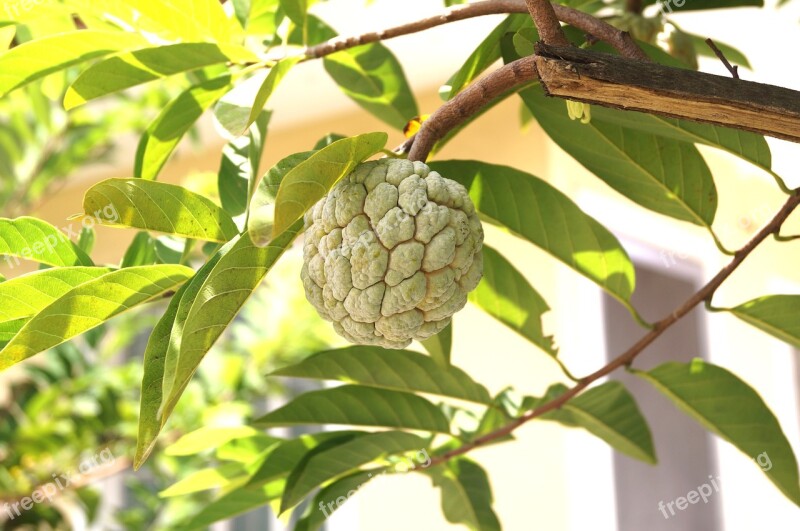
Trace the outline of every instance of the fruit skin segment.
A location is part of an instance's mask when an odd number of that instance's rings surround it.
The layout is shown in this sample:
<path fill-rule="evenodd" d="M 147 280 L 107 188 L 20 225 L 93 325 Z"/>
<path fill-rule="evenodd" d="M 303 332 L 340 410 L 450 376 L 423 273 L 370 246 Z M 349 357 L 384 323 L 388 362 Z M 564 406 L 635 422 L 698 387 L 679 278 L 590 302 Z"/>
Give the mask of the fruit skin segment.
<path fill-rule="evenodd" d="M 466 189 L 460 184 L 437 173 L 421 162 L 387 158 L 360 164 L 305 214 L 304 260 L 301 276 L 307 298 L 323 318 L 332 322 L 336 331 L 351 343 L 404 349 L 412 340 L 424 340 L 444 329 L 454 314 L 466 305 L 468 295 L 479 283 L 483 273 L 482 248 L 484 236 L 480 220 Z"/>

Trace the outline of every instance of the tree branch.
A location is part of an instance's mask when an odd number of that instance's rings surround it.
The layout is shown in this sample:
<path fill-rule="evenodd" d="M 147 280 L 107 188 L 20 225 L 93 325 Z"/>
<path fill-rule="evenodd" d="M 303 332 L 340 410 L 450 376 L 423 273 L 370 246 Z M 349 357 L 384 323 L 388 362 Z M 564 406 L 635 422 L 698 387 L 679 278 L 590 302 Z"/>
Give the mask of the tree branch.
<path fill-rule="evenodd" d="M 780 87 L 654 64 L 647 64 L 608 54 L 579 50 L 572 47 L 552 47 L 538 43 L 536 51 L 536 65 L 544 88 L 549 95 L 594 104 L 686 119 L 750 131 L 800 143 L 800 92 Z"/>
<path fill-rule="evenodd" d="M 529 56 L 510 63 L 472 83 L 450 100 L 437 109 L 422 125 L 415 138 L 409 152 L 408 158 L 412 161 L 425 161 L 433 146 L 449 132 L 461 124 L 498 96 L 514 88 L 523 86 L 539 78 L 535 63 L 535 56 Z"/>
<path fill-rule="evenodd" d="M 570 44 L 565 35 L 561 27 L 552 5 L 548 0 L 526 0 L 528 10 L 539 32 L 542 41 L 547 44 L 559 46 L 569 46 Z"/>
<path fill-rule="evenodd" d="M 624 366 L 629 366 L 643 351 L 666 331 L 704 301 L 710 301 L 717 290 L 738 268 L 757 247 L 772 235 L 778 235 L 784 222 L 800 204 L 800 191 L 795 191 L 772 220 L 745 246 L 736 253 L 731 263 L 721 270 L 715 277 L 677 309 L 656 323 L 653 329 L 625 352 L 600 369 L 584 378 L 562 395 L 526 413 L 509 424 L 460 447 L 433 458 L 430 466 L 436 465 L 507 436 L 524 424 L 551 411 L 557 410 L 596 381 Z"/>
<path fill-rule="evenodd" d="M 446 9 L 439 15 L 379 31 L 344 37 L 338 37 L 308 48 L 305 53 L 306 58 L 319 58 L 345 49 L 419 32 L 449 23 L 476 17 L 498 14 L 529 13 L 525 0 L 487 0 L 469 4 L 459 5 Z M 650 61 L 646 54 L 638 47 L 630 35 L 591 15 L 559 4 L 553 4 L 552 9 L 558 19 L 583 31 L 609 44 L 621 54 L 628 58 Z"/>

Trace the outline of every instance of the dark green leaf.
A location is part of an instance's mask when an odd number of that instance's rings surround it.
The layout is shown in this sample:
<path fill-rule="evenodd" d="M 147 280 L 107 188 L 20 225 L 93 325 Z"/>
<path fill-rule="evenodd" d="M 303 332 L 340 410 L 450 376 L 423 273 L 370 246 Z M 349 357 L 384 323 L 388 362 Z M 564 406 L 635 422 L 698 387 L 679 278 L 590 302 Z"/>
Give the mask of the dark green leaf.
<path fill-rule="evenodd" d="M 486 216 L 504 225 L 517 234 L 538 246 L 602 287 L 627 305 L 635 284 L 634 268 L 626 252 L 615 237 L 594 219 L 584 213 L 572 200 L 541 179 L 512 168 L 475 161 L 432 162 L 431 167 L 446 177 L 456 180 L 466 187 L 477 209 Z"/>
<path fill-rule="evenodd" d="M 342 498 L 346 500 L 353 496 L 360 488 L 376 476 L 373 472 L 364 471 L 355 473 L 338 480 L 321 489 L 309 506 L 306 512 L 296 525 L 293 531 L 316 531 L 322 527 L 326 519 L 343 505 Z"/>
<path fill-rule="evenodd" d="M 769 469 L 761 467 L 765 474 L 787 498 L 800 506 L 800 482 L 796 457 L 777 419 L 756 391 L 732 373 L 720 367 L 696 359 L 689 363 L 666 363 L 648 372 L 636 371 L 637 375 L 642 377 L 675 403 L 678 407 L 706 428 L 732 444 L 752 459 L 760 459 L 769 462 Z"/>
<path fill-rule="evenodd" d="M 730 310 L 737 317 L 795 347 L 800 348 L 800 295 L 775 295 L 760 298 L 748 302 Z"/>
<path fill-rule="evenodd" d="M 453 325 L 451 321 L 441 332 L 421 342 L 423 346 L 429 353 L 434 361 L 443 366 L 449 366 L 450 362 L 452 347 L 452 333 Z"/>
<path fill-rule="evenodd" d="M 594 116 L 588 125 L 569 118 L 564 99 L 545 97 L 541 88 L 532 88 L 519 93 L 543 129 L 561 148 L 614 189 L 631 200 L 653 211 L 681 220 L 707 227 L 714 221 L 717 205 L 717 193 L 710 170 L 695 146 L 663 137 L 630 130 Z"/>
<path fill-rule="evenodd" d="M 120 264 L 120 268 L 126 268 L 131 267 L 152 265 L 157 262 L 157 258 L 155 246 L 155 240 L 146 232 L 139 232 L 134 238 L 132 242 L 126 251 Z"/>
<path fill-rule="evenodd" d="M 453 459 L 442 465 L 426 470 L 426 473 L 432 477 L 434 485 L 441 490 L 442 508 L 444 515 L 449 522 L 456 524 L 462 524 L 474 531 L 501 531 L 500 523 L 492 508 L 493 499 L 491 487 L 486 472 L 474 461 L 462 457 Z"/>
<path fill-rule="evenodd" d="M 389 49 L 380 43 L 373 43 L 368 45 L 347 49 L 325 57 L 322 61 L 327 72 L 347 95 L 363 108 L 394 128 L 402 130 L 411 119 L 419 115 L 419 110 L 403 71 L 402 66 Z"/>
<path fill-rule="evenodd" d="M 272 373 L 273 376 L 285 376 L 331 380 L 356 383 L 361 385 L 401 391 L 412 391 L 450 397 L 485 404 L 491 403 L 491 397 L 485 388 L 460 369 L 453 366 L 443 366 L 435 362 L 431 357 L 411 351 L 386 349 L 378 347 L 362 346 L 352 346 L 346 348 L 321 352 L 309 357 L 297 364 L 282 368 Z"/>
<path fill-rule="evenodd" d="M 218 175 L 218 186 L 222 207 L 232 215 L 239 215 L 245 212 L 250 198 L 250 190 L 255 186 L 265 142 L 267 127 L 271 116 L 270 112 L 263 112 L 249 130 L 247 135 L 238 138 L 227 144 L 223 150 L 221 163 Z"/>
<path fill-rule="evenodd" d="M 340 387 L 306 393 L 296 398 L 284 406 L 254 421 L 256 427 L 272 427 L 305 424 L 334 424 L 389 427 L 449 434 L 449 422 L 442 412 L 430 402 L 423 398 L 412 394 L 356 385 L 347 385 Z"/>

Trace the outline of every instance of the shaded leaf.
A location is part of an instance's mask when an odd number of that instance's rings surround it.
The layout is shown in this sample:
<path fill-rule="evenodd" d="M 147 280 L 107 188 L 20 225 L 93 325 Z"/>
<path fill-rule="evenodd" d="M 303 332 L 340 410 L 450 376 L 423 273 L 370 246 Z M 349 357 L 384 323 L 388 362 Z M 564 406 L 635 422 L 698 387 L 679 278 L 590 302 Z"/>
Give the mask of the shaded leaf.
<path fill-rule="evenodd" d="M 451 321 L 441 332 L 420 342 L 429 353 L 434 361 L 445 367 L 450 365 L 452 346 L 452 333 L 453 325 Z"/>
<path fill-rule="evenodd" d="M 85 193 L 83 206 L 86 213 L 112 206 L 117 216 L 110 220 L 99 219 L 101 223 L 109 221 L 111 225 L 132 227 L 206 241 L 226 242 L 238 235 L 238 229 L 229 214 L 205 197 L 176 185 L 133 178 L 135 179 L 108 179 L 93 186 Z"/>
<path fill-rule="evenodd" d="M 559 421 L 568 426 L 581 426 L 619 451 L 647 463 L 656 464 L 657 460 L 650 430 L 633 397 L 621 383 L 613 381 L 592 388 L 566 403 L 561 409 L 546 414 L 542 418 Z"/>
<path fill-rule="evenodd" d="M 408 121 L 419 114 L 417 105 L 401 65 L 392 52 L 381 43 L 374 43 L 347 49 L 324 57 L 323 62 L 325 69 L 346 95 L 363 108 L 394 128 L 402 130 Z"/>
<path fill-rule="evenodd" d="M 449 433 L 449 422 L 442 412 L 428 400 L 412 394 L 356 385 L 347 385 L 340 387 L 306 393 L 294 399 L 286 405 L 255 420 L 253 424 L 258 427 L 271 427 L 304 424 L 338 424 L 364 426 L 378 426 L 443 433 Z"/>
<path fill-rule="evenodd" d="M 134 238 L 131 244 L 126 251 L 121 261 L 120 268 L 126 268 L 130 267 L 151 265 L 155 264 L 158 260 L 156 252 L 155 241 L 147 232 L 139 232 Z"/>
<path fill-rule="evenodd" d="M 602 287 L 626 304 L 634 290 L 635 275 L 633 266 L 626 252 L 614 235 L 585 213 L 568 197 L 541 179 L 512 168 L 475 161 L 448 161 L 431 163 L 431 167 L 445 176 L 466 186 L 477 209 L 483 214 L 502 224 L 518 235 L 530 241 Z"/>
<path fill-rule="evenodd" d="M 761 468 L 767 476 L 785 496 L 800 506 L 800 481 L 796 457 L 777 419 L 756 391 L 735 375 L 722 368 L 695 358 L 691 363 L 666 363 L 648 372 L 636 371 L 635 374 L 645 379 L 671 400 L 682 410 L 706 428 L 732 444 L 752 459 L 767 455 L 772 466 L 769 470 Z"/>
<path fill-rule="evenodd" d="M 316 531 L 322 527 L 326 519 L 343 505 L 338 502 L 342 498 L 349 499 L 364 485 L 377 475 L 372 472 L 364 471 L 355 473 L 341 478 L 322 488 L 311 503 L 303 516 L 294 527 L 294 531 Z"/>
<path fill-rule="evenodd" d="M 345 440 L 337 440 L 337 444 L 327 447 L 320 446 L 308 454 L 292 472 L 287 481 L 281 504 L 281 513 L 296 505 L 316 488 L 333 479 L 387 456 L 401 454 L 426 448 L 427 440 L 407 432 L 395 431 L 380 432 L 353 436 Z"/>
<path fill-rule="evenodd" d="M 387 349 L 369 346 L 352 346 L 345 348 L 320 352 L 296 364 L 276 370 L 270 375 L 322 379 L 356 383 L 360 385 L 400 391 L 412 391 L 450 397 L 488 405 L 492 400 L 487 390 L 459 368 L 452 366 L 443 366 L 435 362 L 431 357 L 412 351 Z"/>
<path fill-rule="evenodd" d="M 750 301 L 730 310 L 734 315 L 765 332 L 773 336 L 800 349 L 800 321 L 798 317 L 800 313 L 800 295 L 773 295 Z"/>
<path fill-rule="evenodd" d="M 229 213 L 235 216 L 244 213 L 247 209 L 251 194 L 251 189 L 255 190 L 255 182 L 258 176 L 269 121 L 272 114 L 264 111 L 249 129 L 247 135 L 236 139 L 227 144 L 223 150 L 221 163 L 218 175 L 218 188 L 222 206 Z"/>
<path fill-rule="evenodd" d="M 709 168 L 695 146 L 667 138 L 628 129 L 593 116 L 589 124 L 569 119 L 563 99 L 544 97 L 541 88 L 531 88 L 521 92 L 521 97 L 546 133 L 566 152 L 616 191 L 642 206 L 656 212 L 701 226 L 709 227 L 714 220 L 718 199 L 715 185 Z"/>
<path fill-rule="evenodd" d="M 441 504 L 444 515 L 449 522 L 456 524 L 462 524 L 474 531 L 501 531 L 500 523 L 492 508 L 493 499 L 491 488 L 487 474 L 478 464 L 464 457 L 451 460 L 442 465 L 426 470 L 427 474 L 433 479 L 433 483 L 441 490 Z"/>

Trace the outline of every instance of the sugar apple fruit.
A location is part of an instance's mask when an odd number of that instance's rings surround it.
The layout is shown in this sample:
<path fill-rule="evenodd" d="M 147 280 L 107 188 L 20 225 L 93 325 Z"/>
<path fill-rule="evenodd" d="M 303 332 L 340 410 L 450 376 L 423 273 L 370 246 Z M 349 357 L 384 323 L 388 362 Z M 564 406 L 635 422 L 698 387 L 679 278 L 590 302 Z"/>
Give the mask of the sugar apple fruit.
<path fill-rule="evenodd" d="M 479 218 L 465 188 L 461 184 L 443 177 L 423 163 L 399 159 L 383 159 L 364 163 L 344 178 L 305 215 L 304 263 L 301 274 L 307 298 L 323 318 L 332 322 L 337 332 L 352 343 L 404 349 L 412 339 L 423 340 L 439 332 L 448 325 L 453 314 L 464 307 L 469 292 L 475 288 L 481 279 L 483 267 L 482 255 L 483 231 Z"/>

